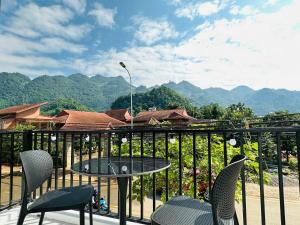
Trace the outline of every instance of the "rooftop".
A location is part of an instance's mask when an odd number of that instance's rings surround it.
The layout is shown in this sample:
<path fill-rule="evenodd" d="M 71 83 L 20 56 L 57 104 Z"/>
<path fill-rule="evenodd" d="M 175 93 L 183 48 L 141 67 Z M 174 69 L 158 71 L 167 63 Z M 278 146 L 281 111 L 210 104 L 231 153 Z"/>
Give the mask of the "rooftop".
<path fill-rule="evenodd" d="M 121 121 L 128 122 L 131 120 L 131 116 L 127 109 L 112 109 L 105 112 L 105 113 L 111 117 L 112 117 Z"/>
<path fill-rule="evenodd" d="M 104 113 L 92 112 L 86 112 L 70 110 L 65 110 L 61 112 L 55 117 L 54 118 L 54 122 L 64 125 L 60 128 L 63 130 L 91 130 L 108 129 L 112 127 L 119 127 L 124 126 L 127 124 L 126 123 L 111 117 Z"/>
<path fill-rule="evenodd" d="M 7 108 L 1 109 L 0 110 L 0 116 L 11 114 L 15 114 L 19 113 L 35 108 L 39 107 L 43 105 L 47 104 L 47 102 L 41 102 L 43 103 L 28 104 L 13 106 Z"/>
<path fill-rule="evenodd" d="M 196 119 L 188 115 L 186 110 L 184 109 L 169 109 L 171 110 L 166 110 L 148 111 L 143 111 L 137 114 L 137 115 L 134 119 L 135 122 L 141 122 L 148 121 L 152 118 L 154 118 L 159 121 L 170 120 L 182 120 L 180 119 L 187 120 L 196 120 Z"/>

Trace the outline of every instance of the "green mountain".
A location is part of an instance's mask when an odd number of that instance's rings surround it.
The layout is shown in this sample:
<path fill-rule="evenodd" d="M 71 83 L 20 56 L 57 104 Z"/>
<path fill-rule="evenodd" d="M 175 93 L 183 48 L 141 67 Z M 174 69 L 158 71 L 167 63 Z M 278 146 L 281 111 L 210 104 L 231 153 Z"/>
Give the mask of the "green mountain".
<path fill-rule="evenodd" d="M 96 111 L 103 111 L 109 108 L 112 102 L 118 97 L 129 93 L 129 83 L 122 77 L 106 77 L 99 75 L 93 77 L 89 77 L 81 74 L 74 74 L 67 77 L 65 76 L 50 76 L 44 75 L 31 80 L 27 76 L 17 73 L 0 73 L 0 107 L 3 108 L 15 104 L 30 103 L 46 101 L 52 102 L 61 99 L 72 99 L 85 106 Z"/>
<path fill-rule="evenodd" d="M 202 106 L 207 105 L 211 103 L 217 103 L 224 107 L 241 102 L 245 103 L 248 107 L 252 108 L 255 113 L 259 115 L 264 115 L 270 112 L 287 110 L 290 112 L 300 112 L 300 91 L 292 91 L 284 89 L 270 89 L 266 88 L 256 91 L 246 86 L 239 86 L 231 90 L 227 90 L 220 88 L 214 88 L 202 89 L 198 87 L 193 85 L 186 81 L 183 81 L 179 83 L 170 82 L 164 85 L 169 88 L 176 91 L 186 97 L 197 106 Z"/>
<path fill-rule="evenodd" d="M 185 108 L 190 115 L 196 117 L 200 116 L 200 111 L 189 102 L 186 98 L 174 91 L 162 85 L 162 86 L 153 89 L 147 92 L 143 93 L 137 93 L 133 95 L 133 102 L 134 102 L 133 106 L 134 114 L 136 114 L 141 111 L 147 111 L 150 107 L 155 107 L 159 109 L 166 109 Z M 126 96 L 122 96 L 118 98 L 115 102 L 113 102 L 111 107 L 112 109 L 125 108 L 130 108 L 130 95 Z"/>
<path fill-rule="evenodd" d="M 62 99 L 72 99 L 78 103 L 96 111 L 103 111 L 109 108 L 114 101 L 119 97 L 129 94 L 129 84 L 122 76 L 112 77 L 107 77 L 99 75 L 90 77 L 80 74 L 75 74 L 68 76 L 50 76 L 44 75 L 31 80 L 30 78 L 25 75 L 18 73 L 6 73 L 0 73 L 0 109 L 11 105 L 46 101 L 53 102 Z M 217 103 L 223 107 L 241 102 L 252 108 L 255 113 L 259 115 L 263 115 L 270 112 L 287 110 L 290 112 L 300 112 L 300 91 L 291 91 L 283 89 L 268 89 L 254 90 L 246 86 L 239 86 L 231 90 L 227 90 L 220 88 L 213 88 L 203 89 L 186 81 L 183 81 L 178 83 L 170 82 L 162 85 L 176 92 L 187 99 L 193 104 L 199 107 L 213 103 Z M 160 86 L 157 86 L 148 88 L 144 86 L 134 87 L 134 92 L 139 93 L 144 93 Z M 156 96 L 161 102 L 163 97 Z M 158 104 L 158 108 L 160 103 L 153 100 L 153 102 Z"/>
<path fill-rule="evenodd" d="M 14 104 L 18 104 L 23 101 L 23 93 L 25 86 L 31 82 L 31 80 L 26 76 L 19 73 L 0 73 L 0 108 L 3 108 Z"/>

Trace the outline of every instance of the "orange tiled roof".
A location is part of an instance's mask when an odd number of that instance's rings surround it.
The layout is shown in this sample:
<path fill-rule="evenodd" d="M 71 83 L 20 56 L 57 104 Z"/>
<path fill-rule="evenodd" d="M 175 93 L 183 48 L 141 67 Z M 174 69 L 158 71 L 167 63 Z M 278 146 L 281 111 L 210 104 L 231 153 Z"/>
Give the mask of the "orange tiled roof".
<path fill-rule="evenodd" d="M 49 122 L 53 121 L 53 117 L 48 116 L 44 116 L 41 115 L 34 117 L 18 118 L 15 120 L 19 121 L 34 122 Z"/>
<path fill-rule="evenodd" d="M 127 109 L 111 109 L 113 110 L 109 110 L 105 112 L 105 113 L 111 117 L 112 117 L 121 121 L 129 122 L 131 120 L 131 116 Z"/>
<path fill-rule="evenodd" d="M 47 102 L 42 102 L 44 103 L 28 104 L 20 105 L 8 107 L 9 108 L 0 109 L 0 116 L 3 115 L 14 114 L 19 113 L 35 108 L 39 107 L 43 105 L 47 104 Z"/>
<path fill-rule="evenodd" d="M 188 115 L 185 109 L 170 109 L 172 110 L 167 110 L 149 111 L 145 111 L 138 113 L 136 117 L 134 119 L 135 122 L 143 122 L 148 121 L 152 118 L 154 118 L 158 120 L 158 121 L 171 120 L 178 120 L 182 119 L 187 120 L 196 120 L 196 119 Z"/>
<path fill-rule="evenodd" d="M 86 112 L 70 110 L 65 110 L 61 112 L 54 118 L 54 122 L 61 124 L 64 124 L 62 128 L 60 129 L 77 130 L 88 130 L 107 129 L 111 127 L 117 127 L 124 126 L 127 124 L 119 120 L 113 118 L 104 113 L 92 112 Z"/>
<path fill-rule="evenodd" d="M 66 124 L 61 127 L 60 130 L 71 131 L 75 131 L 73 130 L 80 131 L 89 131 L 100 130 L 104 130 L 109 129 L 114 127 L 110 124 L 112 123 L 93 124 L 77 124 L 73 123 L 75 124 Z"/>

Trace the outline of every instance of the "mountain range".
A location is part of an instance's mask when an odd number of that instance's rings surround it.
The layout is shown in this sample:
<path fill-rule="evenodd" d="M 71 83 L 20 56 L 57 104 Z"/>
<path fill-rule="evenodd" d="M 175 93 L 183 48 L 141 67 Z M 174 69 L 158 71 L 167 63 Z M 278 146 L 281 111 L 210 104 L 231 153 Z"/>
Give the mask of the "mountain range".
<path fill-rule="evenodd" d="M 32 79 L 25 75 L 18 73 L 6 73 L 0 73 L 0 109 L 12 105 L 17 104 L 46 101 L 51 101 L 59 99 L 72 99 L 96 111 L 103 111 L 110 108 L 111 104 L 120 96 L 128 95 L 130 85 L 122 76 L 112 77 L 108 77 L 100 75 L 89 77 L 82 74 L 75 74 L 68 76 L 51 76 L 45 75 Z M 300 91 L 292 91 L 284 89 L 273 89 L 265 88 L 258 90 L 254 90 L 246 86 L 239 86 L 231 90 L 227 90 L 220 88 L 211 88 L 203 89 L 186 81 L 182 81 L 178 83 L 170 82 L 161 85 L 175 91 L 191 101 L 194 105 L 201 106 L 213 103 L 217 103 L 224 107 L 236 103 L 241 102 L 252 108 L 255 113 L 259 115 L 263 115 L 273 111 L 287 110 L 290 112 L 300 112 Z M 134 92 L 144 92 L 149 91 L 153 88 L 148 88 L 144 86 L 133 87 Z"/>
<path fill-rule="evenodd" d="M 217 103 L 224 107 L 234 103 L 242 102 L 249 107 L 252 108 L 255 113 L 259 115 L 264 115 L 271 112 L 286 110 L 290 112 L 300 112 L 300 91 L 292 91 L 284 89 L 275 89 L 265 88 L 258 90 L 254 90 L 246 86 L 239 86 L 231 90 L 227 90 L 220 88 L 212 88 L 202 89 L 186 81 L 183 81 L 179 83 L 170 82 L 163 85 L 174 90 L 183 95 L 192 101 L 195 105 L 199 106 L 206 105 L 210 103 Z"/>

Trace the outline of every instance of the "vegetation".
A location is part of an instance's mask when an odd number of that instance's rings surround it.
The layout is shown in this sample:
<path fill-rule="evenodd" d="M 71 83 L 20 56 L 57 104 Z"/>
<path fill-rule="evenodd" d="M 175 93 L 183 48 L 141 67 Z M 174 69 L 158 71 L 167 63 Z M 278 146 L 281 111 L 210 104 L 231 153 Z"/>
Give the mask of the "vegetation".
<path fill-rule="evenodd" d="M 197 192 L 199 198 L 205 198 L 208 188 L 208 144 L 208 139 L 204 136 L 196 136 L 196 164 Z M 182 138 L 182 181 L 183 193 L 186 195 L 193 196 L 194 191 L 193 176 L 193 140 L 192 135 L 183 135 Z M 179 144 L 178 137 L 174 137 L 177 139 L 174 144 L 168 142 L 168 154 L 171 165 L 168 171 L 169 187 L 169 193 L 170 197 L 175 196 L 179 190 L 179 168 L 178 164 L 179 154 Z M 249 160 L 246 163 L 247 167 L 246 174 L 246 179 L 257 184 L 259 170 L 258 163 L 256 159 L 258 155 L 258 145 L 256 141 L 247 141 L 244 145 L 245 154 Z M 211 139 L 212 174 L 212 184 L 223 167 L 224 169 L 223 146 L 223 138 L 214 134 Z M 143 197 L 152 195 L 152 175 L 146 175 L 143 180 L 145 189 L 144 196 L 140 196 L 141 182 L 140 178 L 133 181 L 133 198 L 139 200 Z M 161 198 L 164 202 L 166 199 L 165 185 L 166 175 L 164 171 L 156 174 L 156 188 L 159 194 L 161 192 Z M 155 153 L 156 157 L 166 158 L 165 147 L 166 143 L 163 135 L 159 136 L 157 133 L 155 145 Z M 146 136 L 143 147 L 144 151 L 144 156 L 152 156 L 153 152 L 153 145 L 151 137 Z M 228 159 L 230 160 L 234 155 L 239 154 L 240 150 L 240 146 L 232 146 L 227 144 Z M 134 140 L 132 144 L 133 155 L 140 156 L 140 140 Z M 129 143 L 122 144 L 122 154 L 129 155 Z M 241 187 L 239 182 L 237 192 L 237 200 L 239 200 L 241 196 Z M 113 154 L 118 155 L 118 147 L 116 144 L 113 149 Z M 269 179 L 268 174 L 264 174 L 265 183 L 268 183 Z M 139 137 L 134 137 L 135 139 Z"/>
<path fill-rule="evenodd" d="M 211 103 L 211 104 L 204 106 L 200 107 L 201 114 L 203 119 L 215 119 L 217 120 L 222 119 L 225 113 L 225 109 L 218 104 L 216 103 Z"/>
<path fill-rule="evenodd" d="M 45 105 L 42 107 L 42 111 L 44 114 L 53 116 L 64 110 L 69 110 L 88 111 L 93 111 L 93 110 L 84 105 L 83 105 L 76 101 L 72 99 L 58 99 L 58 100 L 50 102 L 48 103 L 50 104 Z"/>
<path fill-rule="evenodd" d="M 135 114 L 140 113 L 138 112 L 147 110 L 152 107 L 156 107 L 159 109 L 166 109 L 185 108 L 190 115 L 196 117 L 201 117 L 201 114 L 198 108 L 194 106 L 185 98 L 174 91 L 164 86 L 160 86 L 162 87 L 151 89 L 153 90 L 143 93 L 138 93 L 133 95 L 134 106 L 133 104 Z M 111 107 L 112 109 L 123 108 L 128 108 L 130 105 L 130 95 L 126 95 L 128 96 L 123 96 L 118 98 L 117 100 L 113 102 Z"/>

